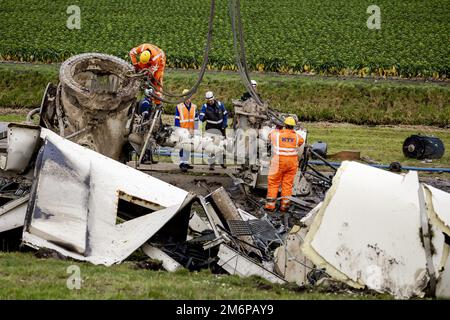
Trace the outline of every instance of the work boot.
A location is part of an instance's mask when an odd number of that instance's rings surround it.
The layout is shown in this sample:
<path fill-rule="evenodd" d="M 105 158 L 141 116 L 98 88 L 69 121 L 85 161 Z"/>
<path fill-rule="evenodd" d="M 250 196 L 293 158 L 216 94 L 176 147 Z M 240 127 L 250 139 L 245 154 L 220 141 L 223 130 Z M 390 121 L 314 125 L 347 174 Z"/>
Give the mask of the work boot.
<path fill-rule="evenodd" d="M 266 203 L 264 207 L 265 210 L 269 212 L 271 212 L 275 211 L 276 207 L 276 198 L 270 198 L 270 197 L 266 199 Z"/>
<path fill-rule="evenodd" d="M 194 167 L 192 165 L 188 164 L 186 164 L 186 168 L 189 169 L 193 169 Z"/>
<path fill-rule="evenodd" d="M 179 166 L 182 172 L 187 172 L 188 170 L 188 168 L 186 164 L 183 163 L 182 162 Z"/>
<path fill-rule="evenodd" d="M 209 169 L 210 171 L 214 171 L 215 170 L 214 165 L 215 164 L 210 164 Z"/>

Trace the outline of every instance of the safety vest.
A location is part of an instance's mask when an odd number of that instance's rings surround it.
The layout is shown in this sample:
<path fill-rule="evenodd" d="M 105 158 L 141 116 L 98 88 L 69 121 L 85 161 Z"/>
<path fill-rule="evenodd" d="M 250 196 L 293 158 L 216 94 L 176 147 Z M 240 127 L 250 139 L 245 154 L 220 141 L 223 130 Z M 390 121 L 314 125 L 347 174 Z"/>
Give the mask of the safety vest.
<path fill-rule="evenodd" d="M 180 123 L 180 127 L 183 128 L 194 130 L 195 126 L 195 115 L 197 106 L 191 102 L 191 106 L 189 110 L 188 109 L 185 105 L 184 103 L 181 103 L 177 105 L 178 111 L 180 117 L 179 121 Z"/>
<path fill-rule="evenodd" d="M 275 155 L 282 156 L 298 156 L 298 147 L 302 145 L 304 141 L 302 137 L 297 133 L 293 130 L 283 129 L 281 130 L 275 130 L 270 133 L 270 137 L 272 146 L 272 150 Z"/>

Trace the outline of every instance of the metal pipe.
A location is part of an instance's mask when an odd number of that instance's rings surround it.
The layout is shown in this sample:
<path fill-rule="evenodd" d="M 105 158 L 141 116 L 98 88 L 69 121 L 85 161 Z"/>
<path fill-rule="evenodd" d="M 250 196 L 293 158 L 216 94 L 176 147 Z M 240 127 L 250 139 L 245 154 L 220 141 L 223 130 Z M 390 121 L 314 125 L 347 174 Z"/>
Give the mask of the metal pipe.
<path fill-rule="evenodd" d="M 403 170 L 417 171 L 434 172 L 449 172 L 450 174 L 450 168 L 439 168 L 423 167 L 403 166 L 400 168 Z M 367 165 L 378 168 L 383 169 L 389 169 L 391 165 L 377 164 L 367 164 Z M 325 164 L 321 161 L 315 160 L 311 160 L 307 162 L 314 165 L 323 165 Z M 334 166 L 338 167 L 342 164 L 339 162 L 328 162 Z"/>
<path fill-rule="evenodd" d="M 31 123 L 32 121 L 32 119 L 34 115 L 39 113 L 40 112 L 40 108 L 36 108 L 32 110 L 27 114 L 26 121 L 26 122 Z"/>
<path fill-rule="evenodd" d="M 151 139 L 153 130 L 155 126 L 157 119 L 158 121 L 161 113 L 161 108 L 160 108 L 158 109 L 157 109 L 150 129 L 148 133 L 144 144 L 141 150 L 138 161 L 138 167 L 142 162 L 142 160 L 144 156 L 150 140 Z"/>

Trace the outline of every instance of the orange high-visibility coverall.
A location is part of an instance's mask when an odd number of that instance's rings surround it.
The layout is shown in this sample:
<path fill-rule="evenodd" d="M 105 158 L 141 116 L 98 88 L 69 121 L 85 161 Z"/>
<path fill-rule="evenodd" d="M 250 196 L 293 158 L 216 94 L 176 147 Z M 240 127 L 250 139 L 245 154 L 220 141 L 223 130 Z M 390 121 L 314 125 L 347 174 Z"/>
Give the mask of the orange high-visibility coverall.
<path fill-rule="evenodd" d="M 294 180 L 297 173 L 299 161 L 298 160 L 298 148 L 304 143 L 304 139 L 292 129 L 283 129 L 279 130 L 274 130 L 270 132 L 269 137 L 271 141 L 273 157 L 272 157 L 269 170 L 267 199 L 265 208 L 268 210 L 274 210 L 276 206 L 276 201 L 280 185 L 282 190 L 281 193 L 282 199 L 280 209 L 283 212 L 288 210 L 290 203 L 289 198 L 292 194 Z"/>
<path fill-rule="evenodd" d="M 160 92 L 162 88 L 163 82 L 164 71 L 166 62 L 166 57 L 164 51 L 157 47 L 151 44 L 145 43 L 130 50 L 129 55 L 133 64 L 137 70 L 142 70 L 147 69 L 153 76 L 152 83 L 156 89 L 158 95 L 161 96 Z M 148 49 L 151 54 L 151 59 L 146 65 L 138 61 L 137 56 Z M 160 101 L 156 99 L 153 99 L 153 103 L 160 104 Z"/>

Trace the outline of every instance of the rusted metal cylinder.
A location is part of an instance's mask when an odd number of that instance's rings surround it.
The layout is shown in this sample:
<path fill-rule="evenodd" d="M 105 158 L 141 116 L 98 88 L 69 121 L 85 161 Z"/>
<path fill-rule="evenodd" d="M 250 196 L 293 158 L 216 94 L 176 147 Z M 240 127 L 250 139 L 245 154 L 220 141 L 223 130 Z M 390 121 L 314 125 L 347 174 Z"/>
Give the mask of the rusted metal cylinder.
<path fill-rule="evenodd" d="M 86 53 L 71 57 L 60 66 L 59 83 L 56 90 L 47 88 L 41 108 L 41 122 L 48 128 L 65 137 L 70 137 L 71 141 L 84 146 L 118 161 L 130 130 L 126 124 L 129 119 L 130 109 L 134 107 L 139 89 L 139 81 L 135 78 L 126 76 L 134 72 L 133 66 L 125 61 L 114 56 L 98 53 Z"/>

